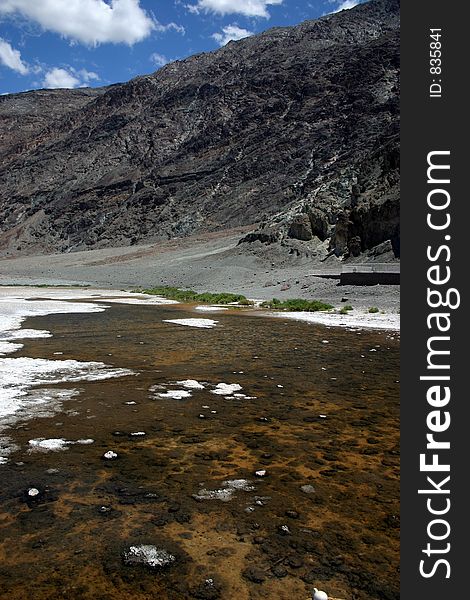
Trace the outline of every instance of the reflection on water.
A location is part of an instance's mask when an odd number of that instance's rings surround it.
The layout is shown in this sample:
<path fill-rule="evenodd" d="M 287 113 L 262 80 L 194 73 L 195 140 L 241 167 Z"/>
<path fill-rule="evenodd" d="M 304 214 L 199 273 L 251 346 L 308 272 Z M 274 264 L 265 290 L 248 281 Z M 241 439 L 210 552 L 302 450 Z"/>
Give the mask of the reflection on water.
<path fill-rule="evenodd" d="M 398 599 L 399 521 L 399 396 L 399 344 L 394 334 L 346 331 L 228 311 L 217 313 L 217 326 L 207 330 L 163 321 L 198 317 L 189 307 L 116 305 L 103 313 L 55 315 L 27 320 L 25 327 L 51 330 L 53 338 L 28 340 L 23 350 L 13 356 L 33 357 L 64 360 L 97 361 L 138 372 L 138 376 L 58 386 L 81 391 L 62 403 L 60 412 L 25 421 L 2 433 L 14 444 L 9 462 L 0 466 L 2 479 L 0 525 L 0 598 L 30 599 L 33 588 L 35 600 L 76 599 L 163 599 L 201 598 L 246 599 L 268 598 L 304 600 L 314 585 L 339 599 Z M 174 557 L 160 565 L 154 557 Z"/>

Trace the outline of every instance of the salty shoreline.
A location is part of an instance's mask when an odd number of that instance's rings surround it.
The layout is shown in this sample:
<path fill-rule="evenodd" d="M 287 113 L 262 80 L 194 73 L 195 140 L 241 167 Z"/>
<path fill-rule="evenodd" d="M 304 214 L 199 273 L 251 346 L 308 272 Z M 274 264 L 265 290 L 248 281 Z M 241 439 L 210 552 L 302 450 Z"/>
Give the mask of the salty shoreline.
<path fill-rule="evenodd" d="M 383 313 L 370 313 L 358 310 L 354 310 L 345 315 L 334 312 L 287 312 L 269 313 L 272 316 L 301 321 L 308 323 L 323 325 L 330 327 L 337 327 L 357 330 L 358 329 L 383 330 L 400 332 L 400 316 L 396 313 L 389 314 Z"/>
<path fill-rule="evenodd" d="M 57 301 L 88 300 L 92 303 L 100 302 L 111 303 L 152 305 L 173 304 L 179 304 L 178 302 L 161 297 L 135 292 L 88 288 L 44 287 L 37 288 L 33 286 L 0 286 L 0 313 L 4 322 L 2 329 L 11 329 L 2 310 L 2 306 L 8 298 L 25 299 L 42 297 Z M 335 306 L 335 310 L 311 312 L 273 311 L 263 309 L 259 312 L 263 316 L 290 319 L 333 327 L 360 329 L 387 330 L 400 332 L 400 317 L 398 312 L 378 311 L 372 314 L 365 308 L 354 309 L 345 314 L 340 314 L 339 310 L 343 307 L 341 302 Z M 194 312 L 214 313 L 227 310 L 227 306 L 207 305 L 196 305 L 191 308 Z M 106 310 L 93 303 L 89 309 L 83 303 L 77 308 L 82 308 L 83 312 L 95 310 L 99 311 Z M 4 350 L 5 340 L 0 338 L 0 355 Z M 252 298 L 257 305 L 262 299 Z M 21 323 L 17 323 L 13 329 L 18 329 Z M 26 311 L 25 316 L 35 316 Z M 73 307 L 69 306 L 68 310 L 73 311 Z M 30 335 L 39 335 L 36 331 Z M 58 312 L 62 312 L 58 305 Z"/>
<path fill-rule="evenodd" d="M 322 300 L 338 309 L 350 304 L 356 312 L 365 313 L 373 306 L 389 315 L 398 315 L 400 304 L 400 285 L 340 286 L 338 280 L 319 276 L 340 271 L 342 262 L 333 256 L 323 263 L 311 258 L 290 255 L 284 250 L 255 244 L 239 246 L 240 230 L 221 233 L 197 236 L 150 245 L 103 249 L 73 253 L 0 259 L 0 285 L 78 285 L 111 290 L 127 290 L 167 286 L 193 290 L 199 293 L 210 292 L 217 293 L 224 292 L 240 294 L 252 299 L 269 300 L 276 298 L 283 300 L 297 298 Z"/>

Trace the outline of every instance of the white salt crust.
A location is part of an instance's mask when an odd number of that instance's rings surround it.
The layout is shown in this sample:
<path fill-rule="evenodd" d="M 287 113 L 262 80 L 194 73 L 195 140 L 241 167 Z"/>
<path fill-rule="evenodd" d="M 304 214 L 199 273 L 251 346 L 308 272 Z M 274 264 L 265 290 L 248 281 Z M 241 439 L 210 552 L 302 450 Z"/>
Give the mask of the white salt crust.
<path fill-rule="evenodd" d="M 219 322 L 211 319 L 204 319 L 190 318 L 188 319 L 178 319 L 162 320 L 166 323 L 169 323 L 196 328 L 202 328 L 207 329 L 214 328 L 217 324 Z"/>

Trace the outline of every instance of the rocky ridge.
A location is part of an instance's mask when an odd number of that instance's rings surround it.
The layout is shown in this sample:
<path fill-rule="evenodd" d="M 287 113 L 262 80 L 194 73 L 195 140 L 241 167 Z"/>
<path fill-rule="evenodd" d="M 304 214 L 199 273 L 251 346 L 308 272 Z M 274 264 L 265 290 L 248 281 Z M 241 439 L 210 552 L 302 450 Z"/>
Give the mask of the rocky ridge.
<path fill-rule="evenodd" d="M 277 28 L 229 45 L 215 52 L 194 56 L 123 84 L 92 90 L 42 90 L 0 97 L 0 253 L 4 256 L 74 251 L 145 243 L 253 224 L 254 232 L 245 237 L 242 247 L 278 244 L 293 252 L 325 258 L 329 254 L 358 257 L 382 252 L 389 257 L 399 257 L 399 3 L 394 0 L 373 0 L 356 8 L 289 28 Z"/>

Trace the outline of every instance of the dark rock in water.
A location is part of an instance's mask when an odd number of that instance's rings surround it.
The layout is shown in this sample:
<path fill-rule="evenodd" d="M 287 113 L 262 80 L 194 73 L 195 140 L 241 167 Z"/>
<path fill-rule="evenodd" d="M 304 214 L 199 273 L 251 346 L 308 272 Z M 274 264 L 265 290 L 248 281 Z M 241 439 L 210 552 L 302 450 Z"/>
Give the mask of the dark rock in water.
<path fill-rule="evenodd" d="M 118 459 L 118 454 L 113 451 L 110 450 L 110 451 L 105 452 L 103 456 L 102 457 L 103 460 L 108 461 L 113 461 Z"/>
<path fill-rule="evenodd" d="M 266 579 L 266 574 L 263 570 L 256 567 L 250 567 L 245 569 L 242 574 L 244 578 L 254 583 L 259 583 L 257 584 L 263 583 Z"/>
<path fill-rule="evenodd" d="M 32 507 L 40 503 L 44 500 L 45 496 L 45 490 L 41 488 L 35 487 L 29 487 L 22 494 L 24 502 L 30 507 Z"/>
<path fill-rule="evenodd" d="M 260 223 L 264 226 L 245 238 L 245 242 L 275 243 L 284 238 L 299 214 L 301 221 L 291 232 L 302 239 L 327 239 L 339 213 L 344 212 L 346 228 L 336 227 L 334 249 L 342 254 L 352 236 L 360 236 L 364 250 L 390 239 L 399 252 L 398 206 L 399 192 L 399 74 L 400 40 L 398 0 L 372 0 L 357 7 L 292 27 L 278 27 L 209 52 L 169 64 L 155 72 L 124 83 L 93 90 L 39 90 L 0 97 L 0 250 L 3 254 L 71 251 L 129 245 Z"/>
<path fill-rule="evenodd" d="M 281 565 L 275 565 L 271 570 L 274 576 L 278 578 L 283 578 L 287 576 L 288 572 L 286 568 Z"/>
<path fill-rule="evenodd" d="M 98 508 L 98 512 L 101 514 L 106 515 L 112 512 L 112 507 L 106 506 L 101 506 Z"/>
<path fill-rule="evenodd" d="M 300 576 L 302 577 L 301 578 L 304 582 L 308 584 L 312 584 L 316 581 L 318 580 L 318 574 L 312 571 L 310 571 Z"/>
<path fill-rule="evenodd" d="M 185 512 L 179 512 L 175 517 L 175 521 L 181 524 L 189 523 L 191 520 L 191 516 L 189 513 Z"/>
<path fill-rule="evenodd" d="M 196 587 L 191 588 L 190 592 L 192 597 L 202 600 L 216 600 L 222 597 L 222 591 L 221 586 L 216 583 L 213 578 L 209 578 Z"/>
<path fill-rule="evenodd" d="M 291 535 L 291 531 L 289 527 L 286 525 L 280 525 L 277 530 L 280 535 L 285 536 Z"/>
<path fill-rule="evenodd" d="M 131 546 L 125 551 L 123 557 L 125 564 L 130 565 L 141 565 L 153 568 L 161 568 L 168 567 L 176 561 L 176 557 L 165 549 L 152 545 L 144 545 Z"/>
<path fill-rule="evenodd" d="M 308 215 L 302 214 L 294 218 L 290 225 L 288 232 L 289 237 L 300 240 L 305 241 L 311 240 L 313 236 L 312 231 L 311 223 Z"/>
<path fill-rule="evenodd" d="M 164 527 L 169 523 L 173 520 L 172 519 L 169 515 L 165 514 L 159 514 L 161 515 L 157 515 L 151 519 L 151 521 L 155 526 L 160 527 Z"/>
<path fill-rule="evenodd" d="M 289 556 L 287 560 L 287 564 L 292 568 L 297 569 L 302 567 L 304 563 L 302 559 L 298 556 Z"/>
<path fill-rule="evenodd" d="M 299 514 L 297 511 L 293 510 L 287 510 L 285 513 L 286 516 L 292 519 L 298 519 L 300 515 Z"/>

